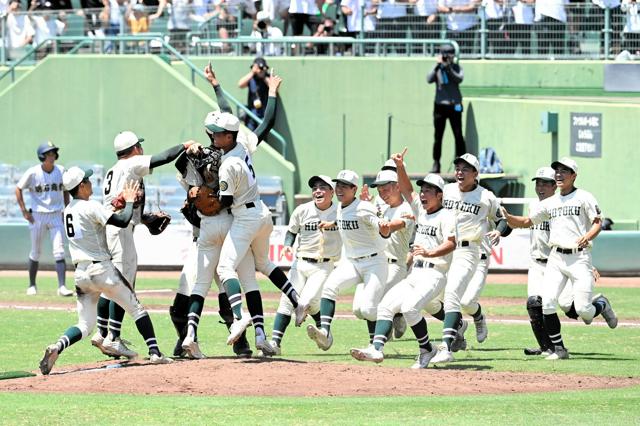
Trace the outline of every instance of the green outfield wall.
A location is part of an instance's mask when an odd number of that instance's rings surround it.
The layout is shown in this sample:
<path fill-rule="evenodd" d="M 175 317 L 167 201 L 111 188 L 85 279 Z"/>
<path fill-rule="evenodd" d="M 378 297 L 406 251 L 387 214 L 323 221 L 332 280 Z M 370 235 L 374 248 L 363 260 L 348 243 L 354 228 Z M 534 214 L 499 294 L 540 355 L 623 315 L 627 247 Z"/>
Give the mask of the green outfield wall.
<path fill-rule="evenodd" d="M 284 78 L 276 128 L 289 142 L 287 163 L 265 148 L 256 160 L 258 172 L 283 175 L 290 203 L 292 192 L 307 192 L 306 179 L 314 173 L 333 174 L 345 166 L 362 174 L 375 172 L 386 158 L 389 118 L 391 114 L 391 151 L 409 147 L 407 162 L 410 173 L 424 173 L 431 167 L 433 86 L 426 85 L 425 76 L 434 61 L 421 58 L 269 58 L 270 65 Z M 205 113 L 214 106 L 211 89 L 202 81 L 191 87 L 191 71 L 181 63 L 167 64 L 153 57 L 80 56 L 76 57 L 50 57 L 0 93 L 1 132 L 3 145 L 12 147 L 4 153 L 1 161 L 19 163 L 33 161 L 35 145 L 46 137 L 61 145 L 63 161 L 114 162 L 110 143 L 118 130 L 130 127 L 149 140 L 144 146 L 150 153 L 192 137 L 205 143 L 201 125 Z M 578 185 L 596 194 L 605 214 L 617 221 L 640 221 L 638 202 L 640 175 L 634 168 L 640 158 L 637 148 L 640 131 L 640 105 L 634 98 L 603 93 L 603 62 L 584 61 L 462 61 L 466 78 L 462 87 L 465 98 L 464 126 L 470 152 L 489 145 L 496 149 L 508 173 L 519 175 L 527 196 L 534 196 L 529 178 L 536 168 L 552 161 L 551 135 L 540 132 L 540 113 L 546 110 L 559 113 L 558 155 L 569 154 L 569 114 L 576 111 L 602 113 L 602 159 L 576 158 L 580 167 Z M 214 57 L 212 62 L 225 89 L 244 102 L 246 91 L 236 88 L 237 79 L 249 70 L 251 58 Z M 445 168 L 453 158 L 453 140 L 447 129 L 443 153 Z M 198 66 L 203 67 L 209 58 L 193 58 Z"/>

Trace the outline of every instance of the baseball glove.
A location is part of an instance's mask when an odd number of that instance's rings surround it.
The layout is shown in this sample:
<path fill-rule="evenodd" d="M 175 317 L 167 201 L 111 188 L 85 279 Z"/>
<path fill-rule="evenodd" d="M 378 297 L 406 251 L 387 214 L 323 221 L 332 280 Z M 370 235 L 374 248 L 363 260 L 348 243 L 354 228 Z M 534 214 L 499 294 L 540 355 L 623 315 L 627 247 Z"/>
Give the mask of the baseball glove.
<path fill-rule="evenodd" d="M 111 204 L 115 211 L 120 210 L 124 208 L 126 203 L 124 197 L 121 192 L 118 196 L 111 200 Z M 134 208 L 139 207 L 143 203 L 144 199 L 144 188 L 140 188 L 136 194 L 134 202 Z"/>
<path fill-rule="evenodd" d="M 198 187 L 194 187 L 189 190 L 188 198 L 193 201 L 193 203 L 200 213 L 206 216 L 213 216 L 218 214 L 222 208 L 222 206 L 214 190 L 206 186 L 202 186 Z"/>
<path fill-rule="evenodd" d="M 157 235 L 161 233 L 166 229 L 169 224 L 171 220 L 171 216 L 167 213 L 163 211 L 157 211 L 159 212 L 148 213 L 144 213 L 141 218 L 141 223 L 144 224 L 152 235 Z"/>

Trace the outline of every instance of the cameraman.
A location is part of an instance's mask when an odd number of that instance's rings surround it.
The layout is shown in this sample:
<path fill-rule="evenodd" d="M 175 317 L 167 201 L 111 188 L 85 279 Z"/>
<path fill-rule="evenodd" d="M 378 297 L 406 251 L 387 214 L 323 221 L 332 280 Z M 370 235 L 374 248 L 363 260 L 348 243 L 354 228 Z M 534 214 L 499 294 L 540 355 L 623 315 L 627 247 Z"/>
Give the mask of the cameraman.
<path fill-rule="evenodd" d="M 271 20 L 268 12 L 264 11 L 259 11 L 256 20 L 254 23 L 254 28 L 251 34 L 251 38 L 272 39 L 276 39 L 284 37 L 282 32 L 279 28 L 271 26 Z M 258 56 L 278 56 L 282 55 L 282 47 L 280 43 L 256 43 L 255 49 Z"/>
<path fill-rule="evenodd" d="M 263 119 L 266 109 L 266 104 L 268 99 L 269 67 L 265 59 L 261 57 L 256 57 L 249 72 L 238 81 L 238 88 L 248 88 L 247 108 L 257 116 Z M 247 127 L 252 131 L 259 125 L 247 115 L 244 120 Z"/>
<path fill-rule="evenodd" d="M 462 132 L 462 113 L 463 109 L 461 93 L 458 86 L 463 80 L 463 69 L 459 64 L 454 62 L 455 56 L 455 51 L 452 45 L 442 45 L 437 60 L 436 66 L 427 76 L 427 83 L 436 83 L 433 117 L 434 123 L 434 136 L 433 157 L 434 161 L 431 171 L 433 173 L 440 173 L 440 164 L 442 141 L 447 119 L 449 120 L 455 138 L 456 152 L 456 158 L 466 153 L 465 141 Z"/>

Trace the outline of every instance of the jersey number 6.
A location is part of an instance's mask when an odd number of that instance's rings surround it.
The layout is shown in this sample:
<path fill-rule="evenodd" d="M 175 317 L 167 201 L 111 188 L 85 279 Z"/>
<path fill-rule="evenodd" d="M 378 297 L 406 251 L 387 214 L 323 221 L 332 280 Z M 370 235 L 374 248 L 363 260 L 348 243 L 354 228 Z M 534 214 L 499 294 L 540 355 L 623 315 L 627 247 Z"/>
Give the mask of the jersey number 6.
<path fill-rule="evenodd" d="M 70 238 L 74 237 L 75 233 L 73 225 L 73 219 L 72 214 L 67 214 L 65 217 L 65 221 L 67 237 Z"/>

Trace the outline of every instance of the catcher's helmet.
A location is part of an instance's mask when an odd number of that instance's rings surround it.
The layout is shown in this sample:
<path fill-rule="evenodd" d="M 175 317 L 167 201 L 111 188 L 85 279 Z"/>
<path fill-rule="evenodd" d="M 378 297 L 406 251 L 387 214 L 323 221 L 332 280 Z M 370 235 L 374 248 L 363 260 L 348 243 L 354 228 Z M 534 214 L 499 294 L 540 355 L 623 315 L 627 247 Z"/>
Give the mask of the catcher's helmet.
<path fill-rule="evenodd" d="M 56 156 L 56 161 L 59 157 L 58 152 L 59 148 L 55 146 L 52 142 L 48 141 L 43 143 L 38 147 L 37 152 L 38 159 L 41 161 L 45 161 L 45 154 L 48 152 L 52 151 L 54 152 Z"/>

